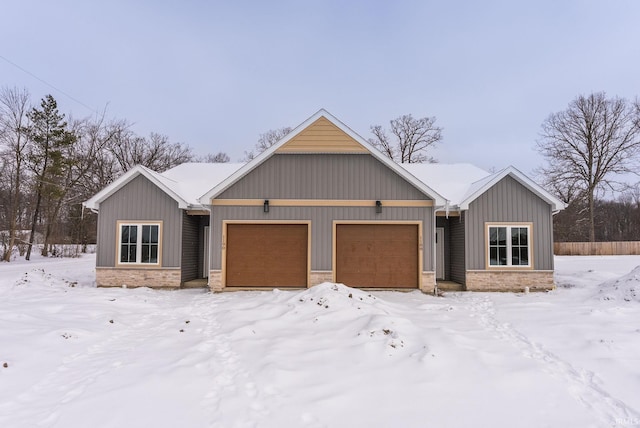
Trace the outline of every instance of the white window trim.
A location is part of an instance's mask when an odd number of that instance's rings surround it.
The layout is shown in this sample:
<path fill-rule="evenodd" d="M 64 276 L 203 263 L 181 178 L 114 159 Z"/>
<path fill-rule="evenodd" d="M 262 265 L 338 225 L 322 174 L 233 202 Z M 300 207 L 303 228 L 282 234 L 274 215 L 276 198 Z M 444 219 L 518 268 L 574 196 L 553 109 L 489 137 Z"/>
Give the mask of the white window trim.
<path fill-rule="evenodd" d="M 118 221 L 116 229 L 116 266 L 127 267 L 157 267 L 161 266 L 162 258 L 162 238 L 163 226 L 162 221 Z M 144 263 L 140 261 L 142 256 L 142 226 L 158 226 L 158 257 L 156 263 Z M 121 232 L 122 226 L 136 226 L 138 230 L 137 234 L 140 238 L 136 244 L 136 262 L 121 262 L 121 256 L 122 236 Z"/>
<path fill-rule="evenodd" d="M 516 269 L 527 270 L 533 269 L 534 264 L 533 255 L 534 248 L 533 235 L 533 223 L 503 222 L 498 223 L 485 223 L 485 259 L 486 269 L 501 270 L 512 270 Z M 495 227 L 502 227 L 507 228 L 507 265 L 490 265 L 490 229 Z M 511 231 L 512 228 L 527 228 L 528 265 L 512 265 L 512 254 Z"/>

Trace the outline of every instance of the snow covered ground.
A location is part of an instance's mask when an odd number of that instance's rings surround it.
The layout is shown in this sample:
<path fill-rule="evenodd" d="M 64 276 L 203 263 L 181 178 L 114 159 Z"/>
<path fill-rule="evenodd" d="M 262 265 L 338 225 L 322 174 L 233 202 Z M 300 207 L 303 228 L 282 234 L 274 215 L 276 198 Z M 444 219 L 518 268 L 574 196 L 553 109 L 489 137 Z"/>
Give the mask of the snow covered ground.
<path fill-rule="evenodd" d="M 0 427 L 539 427 L 627 427 L 640 425 L 640 267 L 640 256 L 556 258 L 558 290 L 545 294 L 451 293 L 439 298 L 419 293 L 367 292 L 329 283 L 302 291 L 241 292 L 214 294 L 198 290 L 158 291 L 147 289 L 96 289 L 94 283 L 94 255 L 77 259 L 40 259 L 0 264 Z"/>

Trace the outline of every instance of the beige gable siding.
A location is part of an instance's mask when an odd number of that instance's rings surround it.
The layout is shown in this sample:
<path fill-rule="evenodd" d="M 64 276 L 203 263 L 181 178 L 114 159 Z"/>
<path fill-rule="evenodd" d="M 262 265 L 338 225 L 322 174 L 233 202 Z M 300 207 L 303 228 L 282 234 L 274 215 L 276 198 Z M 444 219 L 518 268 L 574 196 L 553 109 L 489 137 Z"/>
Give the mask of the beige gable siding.
<path fill-rule="evenodd" d="M 368 151 L 355 140 L 324 117 L 321 117 L 306 128 L 277 150 L 276 153 L 367 153 Z"/>
<path fill-rule="evenodd" d="M 466 249 L 465 257 L 467 265 L 467 270 L 485 270 L 486 259 L 485 222 L 530 222 L 533 226 L 533 257 L 535 270 L 553 270 L 553 254 L 552 215 L 550 205 L 544 201 L 513 178 L 507 176 L 492 187 L 470 204 L 469 209 L 465 217 Z"/>

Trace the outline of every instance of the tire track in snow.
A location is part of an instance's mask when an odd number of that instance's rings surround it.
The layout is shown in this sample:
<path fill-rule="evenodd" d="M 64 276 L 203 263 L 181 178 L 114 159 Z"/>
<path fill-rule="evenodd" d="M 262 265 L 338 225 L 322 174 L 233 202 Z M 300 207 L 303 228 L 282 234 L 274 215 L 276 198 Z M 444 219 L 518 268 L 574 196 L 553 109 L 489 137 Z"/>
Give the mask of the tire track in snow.
<path fill-rule="evenodd" d="M 495 307 L 492 301 L 487 297 L 480 298 L 472 297 L 468 300 L 455 296 L 459 302 L 469 302 L 471 311 L 476 315 L 479 322 L 485 329 L 495 333 L 497 337 L 510 343 L 521 351 L 525 357 L 534 359 L 544 363 L 546 369 L 553 375 L 564 379 L 568 382 L 570 394 L 585 407 L 595 412 L 603 422 L 614 425 L 621 421 L 633 421 L 640 420 L 640 414 L 621 400 L 614 397 L 598 385 L 594 379 L 594 373 L 587 370 L 579 369 L 546 349 L 541 345 L 533 341 L 507 323 L 499 321 L 495 315 Z"/>

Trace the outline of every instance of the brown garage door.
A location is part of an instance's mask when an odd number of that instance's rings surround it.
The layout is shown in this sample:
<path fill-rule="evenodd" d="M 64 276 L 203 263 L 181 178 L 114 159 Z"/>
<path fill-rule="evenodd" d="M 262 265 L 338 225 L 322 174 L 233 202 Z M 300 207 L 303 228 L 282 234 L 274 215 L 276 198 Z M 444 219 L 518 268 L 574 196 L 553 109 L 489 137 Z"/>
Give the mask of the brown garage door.
<path fill-rule="evenodd" d="M 286 287 L 290 286 L 303 287 L 307 285 L 308 224 L 228 224 L 226 239 L 226 286 L 267 287 Z"/>
<path fill-rule="evenodd" d="M 337 224 L 336 229 L 336 280 L 349 286 L 358 287 L 404 288 L 418 288 L 418 224 Z"/>

